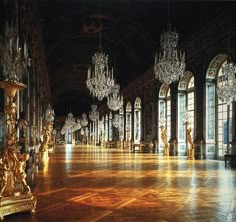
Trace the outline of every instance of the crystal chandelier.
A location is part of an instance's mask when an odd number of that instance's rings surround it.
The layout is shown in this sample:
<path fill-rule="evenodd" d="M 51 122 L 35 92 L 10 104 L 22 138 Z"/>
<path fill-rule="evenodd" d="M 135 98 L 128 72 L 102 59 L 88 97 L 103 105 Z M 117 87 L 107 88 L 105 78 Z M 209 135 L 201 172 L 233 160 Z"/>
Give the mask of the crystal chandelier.
<path fill-rule="evenodd" d="M 109 70 L 108 57 L 109 56 L 105 54 L 102 49 L 101 38 L 101 28 L 99 32 L 99 44 L 98 51 L 93 55 L 92 60 L 92 67 L 89 67 L 88 72 L 86 83 L 91 95 L 94 97 L 97 97 L 100 102 L 103 98 L 108 96 L 111 92 L 112 87 L 114 86 L 113 69 Z M 101 22 L 100 20 L 100 27 L 102 27 Z"/>
<path fill-rule="evenodd" d="M 119 110 L 123 105 L 123 96 L 119 94 L 120 86 L 117 84 L 115 84 L 110 95 L 107 98 L 107 104 L 109 109 L 115 111 Z"/>
<path fill-rule="evenodd" d="M 226 63 L 222 68 L 222 75 L 218 76 L 217 83 L 217 93 L 219 98 L 222 102 L 226 102 L 228 105 L 235 100 L 236 100 L 236 80 L 235 76 L 236 70 L 236 66 L 232 63 Z"/>
<path fill-rule="evenodd" d="M 110 71 L 108 67 L 108 55 L 100 51 L 99 51 L 94 54 L 92 61 L 93 65 L 93 69 L 91 66 L 88 70 L 88 74 L 86 82 L 91 95 L 98 98 L 99 102 L 100 101 L 105 97 L 106 97 L 110 94 L 111 90 L 114 85 L 113 72 L 113 70 Z"/>
<path fill-rule="evenodd" d="M 85 135 L 88 136 L 89 135 L 89 131 L 88 127 L 85 127 Z"/>
<path fill-rule="evenodd" d="M 97 110 L 97 105 L 91 105 L 91 110 L 93 111 L 89 112 L 89 116 L 90 120 L 94 122 L 99 119 L 99 112 Z"/>
<path fill-rule="evenodd" d="M 65 123 L 62 128 L 61 131 L 61 135 L 64 135 L 69 128 L 70 128 L 72 129 L 76 123 L 75 118 L 74 118 L 72 113 L 68 113 L 67 117 L 65 121 Z"/>
<path fill-rule="evenodd" d="M 80 129 L 81 129 L 80 119 L 77 119 L 77 123 L 76 121 L 75 123 L 72 127 L 72 132 L 74 132 Z"/>
<path fill-rule="evenodd" d="M 120 124 L 119 115 L 120 114 L 115 114 L 113 119 L 112 122 L 113 126 L 116 128 L 118 128 Z"/>
<path fill-rule="evenodd" d="M 80 124 L 84 127 L 86 127 L 88 125 L 88 121 L 87 116 L 84 112 L 82 115 L 82 120 L 81 118 Z"/>
<path fill-rule="evenodd" d="M 66 130 L 65 124 L 62 128 L 60 133 L 62 134 L 60 135 L 64 135 L 65 134 L 67 129 Z"/>
<path fill-rule="evenodd" d="M 83 135 L 87 136 L 89 135 L 89 133 L 88 126 L 87 128 L 86 126 L 84 130 L 82 127 L 80 132 L 83 137 Z"/>
<path fill-rule="evenodd" d="M 84 131 L 82 127 L 80 133 L 83 137 L 84 134 Z"/>
<path fill-rule="evenodd" d="M 156 79 L 158 79 L 162 82 L 169 84 L 171 84 L 171 83 L 179 80 L 179 78 L 183 76 L 185 69 L 185 54 L 180 52 L 178 54 L 177 47 L 179 38 L 179 34 L 174 30 L 171 30 L 171 26 L 172 25 L 168 24 L 167 32 L 163 32 L 160 38 L 160 45 L 161 49 L 159 53 L 159 59 L 157 55 L 156 54 L 155 59 L 154 70 Z"/>
<path fill-rule="evenodd" d="M 76 122 L 75 123 L 75 118 L 74 118 L 72 113 L 68 113 L 68 115 L 65 122 L 65 126 L 68 128 L 74 127 L 73 126 Z"/>

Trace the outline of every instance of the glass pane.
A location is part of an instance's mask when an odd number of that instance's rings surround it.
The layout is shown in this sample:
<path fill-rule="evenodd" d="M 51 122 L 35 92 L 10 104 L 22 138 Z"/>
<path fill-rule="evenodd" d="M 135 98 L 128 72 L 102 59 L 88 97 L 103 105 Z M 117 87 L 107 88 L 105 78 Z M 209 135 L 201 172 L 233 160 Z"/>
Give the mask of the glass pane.
<path fill-rule="evenodd" d="M 227 154 L 227 147 L 230 148 L 230 144 L 232 141 L 232 102 L 230 106 L 218 99 L 218 104 L 217 102 L 218 107 L 218 111 L 217 115 L 218 117 L 217 136 L 218 150 L 218 154 L 219 156 L 223 156 L 226 152 Z M 225 62 L 219 70 L 218 74 L 218 78 L 220 76 L 222 76 L 222 68 L 226 61 Z"/>
<path fill-rule="evenodd" d="M 186 102 L 185 101 L 185 95 L 183 94 L 179 94 L 178 105 L 178 139 L 181 140 L 185 140 L 185 131 L 184 120 L 185 106 Z"/>
<path fill-rule="evenodd" d="M 207 112 L 206 119 L 206 124 L 207 140 L 215 140 L 215 88 L 214 84 L 207 84 L 206 89 L 206 114 Z"/>

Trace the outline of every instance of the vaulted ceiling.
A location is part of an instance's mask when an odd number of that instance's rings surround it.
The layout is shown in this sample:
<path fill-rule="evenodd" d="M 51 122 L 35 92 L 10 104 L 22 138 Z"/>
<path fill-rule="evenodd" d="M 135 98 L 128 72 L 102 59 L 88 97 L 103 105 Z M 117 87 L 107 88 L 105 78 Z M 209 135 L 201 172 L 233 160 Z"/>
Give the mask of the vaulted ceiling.
<path fill-rule="evenodd" d="M 92 55 L 98 50 L 98 34 L 101 29 L 103 50 L 108 54 L 111 65 L 113 65 L 116 79 L 123 89 L 128 83 L 136 78 L 153 65 L 154 56 L 159 48 L 160 35 L 167 25 L 168 19 L 168 6 L 167 1 L 149 0 L 43 0 L 34 1 L 35 14 L 40 17 L 43 30 L 49 73 L 52 95 L 55 111 L 57 115 L 65 115 L 70 111 L 77 115 L 90 110 L 90 106 L 92 102 L 99 102 L 90 96 L 86 86 L 87 70 L 91 63 Z M 169 1 L 170 21 L 180 34 L 180 42 L 183 42 L 190 38 L 204 26 L 208 22 L 222 11 L 229 3 L 222 2 L 190 1 L 173 1 Z M 105 98 L 102 103 L 106 102 Z"/>

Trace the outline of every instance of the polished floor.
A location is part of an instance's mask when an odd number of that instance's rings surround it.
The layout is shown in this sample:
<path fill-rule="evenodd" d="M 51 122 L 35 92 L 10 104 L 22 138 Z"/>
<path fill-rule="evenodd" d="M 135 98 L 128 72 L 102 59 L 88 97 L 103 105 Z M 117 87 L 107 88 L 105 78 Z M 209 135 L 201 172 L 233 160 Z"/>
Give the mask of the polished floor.
<path fill-rule="evenodd" d="M 28 180 L 34 194 L 37 198 L 37 208 L 34 215 L 27 212 L 6 216 L 4 221 L 25 222 L 33 221 L 48 222 L 57 222 L 64 221 L 75 222 L 79 221 L 86 222 L 155 222 L 189 222 L 193 221 L 206 222 L 236 222 L 236 171 L 225 167 L 223 161 L 198 160 L 190 161 L 183 157 L 174 157 L 166 158 L 157 154 L 141 153 L 131 153 L 117 149 L 110 149 L 81 146 L 70 146 L 57 146 L 55 153 L 50 154 L 50 160 L 37 174 L 33 174 Z"/>

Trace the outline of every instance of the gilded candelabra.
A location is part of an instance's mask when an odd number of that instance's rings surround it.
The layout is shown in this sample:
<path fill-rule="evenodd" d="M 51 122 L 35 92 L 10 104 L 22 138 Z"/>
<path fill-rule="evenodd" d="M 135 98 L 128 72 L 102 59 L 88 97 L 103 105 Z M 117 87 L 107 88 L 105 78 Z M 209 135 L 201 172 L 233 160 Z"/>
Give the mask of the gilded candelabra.
<path fill-rule="evenodd" d="M 195 158 L 195 154 L 194 156 L 195 151 L 194 146 L 192 139 L 191 133 L 192 131 L 191 126 L 189 126 L 189 122 L 187 120 L 184 124 L 186 125 L 186 135 L 189 146 L 188 147 L 188 151 L 187 156 L 188 160 L 194 160 Z"/>
<path fill-rule="evenodd" d="M 42 141 L 39 149 L 40 153 L 40 160 L 44 162 L 44 161 L 48 161 L 49 157 L 48 156 L 48 152 L 50 136 L 50 130 L 49 126 L 50 128 L 49 124 L 48 124 L 44 126 L 43 129 L 43 141 Z"/>
<path fill-rule="evenodd" d="M 48 145 L 49 149 L 49 152 L 54 152 L 55 150 L 55 145 L 56 135 L 53 129 L 53 125 L 51 125 L 50 129 L 50 133 L 49 146 Z"/>
<path fill-rule="evenodd" d="M 54 151 L 55 143 L 52 131 L 53 130 L 54 112 L 51 107 L 52 106 L 48 105 L 45 115 L 44 121 L 43 134 L 43 140 L 41 144 L 39 149 L 40 153 L 40 160 L 44 162 L 47 161 L 48 161 L 49 157 L 48 156 L 49 148 L 52 148 Z"/>
<path fill-rule="evenodd" d="M 3 152 L 0 157 L 0 219 L 2 219 L 7 215 L 24 211 L 29 211 L 34 212 L 36 207 L 36 198 L 32 194 L 30 188 L 27 184 L 26 179 L 26 175 L 25 170 L 26 162 L 29 158 L 29 154 L 27 153 L 20 154 L 19 150 L 17 149 L 16 126 L 16 119 L 17 107 L 14 101 L 15 96 L 17 91 L 26 88 L 25 85 L 15 80 L 8 79 L 0 82 L 0 87 L 4 89 L 7 97 L 5 109 L 5 115 L 7 116 L 6 123 L 6 141 L 3 150 Z"/>
<path fill-rule="evenodd" d="M 167 139 L 167 130 L 166 129 L 163 125 L 159 128 L 161 128 L 161 137 L 162 141 L 164 144 L 164 156 L 169 156 L 169 145 Z"/>

